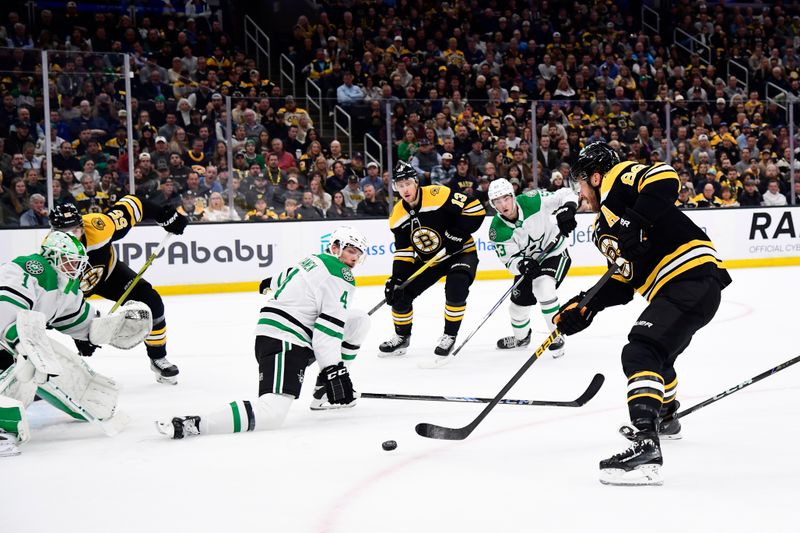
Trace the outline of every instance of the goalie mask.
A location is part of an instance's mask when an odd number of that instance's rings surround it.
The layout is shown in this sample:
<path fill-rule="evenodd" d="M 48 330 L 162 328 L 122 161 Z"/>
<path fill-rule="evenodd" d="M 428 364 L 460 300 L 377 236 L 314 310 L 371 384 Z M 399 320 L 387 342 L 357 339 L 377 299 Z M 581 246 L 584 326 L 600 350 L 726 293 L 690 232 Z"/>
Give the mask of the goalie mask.
<path fill-rule="evenodd" d="M 365 236 L 360 232 L 354 228 L 349 226 L 340 226 L 331 233 L 330 242 L 327 251 L 341 260 L 341 255 L 345 248 L 349 246 L 354 247 L 362 252 L 357 264 L 362 264 L 365 258 L 368 245 Z M 335 243 L 339 246 L 338 254 L 334 253 L 332 248 Z"/>
<path fill-rule="evenodd" d="M 59 231 L 53 231 L 47 235 L 41 246 L 41 254 L 55 269 L 60 274 L 71 280 L 76 280 L 80 279 L 88 263 L 88 257 L 84 246 L 77 238 L 70 234 Z"/>

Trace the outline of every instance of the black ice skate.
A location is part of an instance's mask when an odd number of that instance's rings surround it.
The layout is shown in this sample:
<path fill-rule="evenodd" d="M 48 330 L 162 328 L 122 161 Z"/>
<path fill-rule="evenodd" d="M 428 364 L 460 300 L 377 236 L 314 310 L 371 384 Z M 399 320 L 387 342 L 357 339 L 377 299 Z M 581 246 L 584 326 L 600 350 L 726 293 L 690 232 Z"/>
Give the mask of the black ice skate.
<path fill-rule="evenodd" d="M 565 347 L 565 342 L 563 336 L 559 336 L 549 345 L 548 350 L 553 358 L 559 358 L 563 356 L 565 352 L 564 345 Z"/>
<path fill-rule="evenodd" d="M 527 335 L 522 339 L 517 339 L 514 335 L 501 338 L 497 342 L 497 348 L 503 350 L 513 349 L 527 346 L 530 342 L 531 338 L 531 329 L 528 329 Z"/>
<path fill-rule="evenodd" d="M 663 463 L 658 435 L 653 429 L 643 430 L 625 426 L 619 431 L 632 442 L 630 447 L 626 450 L 600 462 L 600 483 L 611 485 L 659 485 L 664 484 L 659 470 Z"/>
<path fill-rule="evenodd" d="M 185 417 L 175 417 L 168 421 L 155 421 L 157 430 L 168 437 L 174 439 L 182 439 L 186 436 L 200 435 L 200 422 L 201 418 L 198 416 L 187 416 Z"/>
<path fill-rule="evenodd" d="M 156 375 L 156 380 L 160 383 L 173 385 L 177 385 L 177 376 L 179 373 L 178 367 L 167 360 L 165 356 L 158 359 L 151 359 L 151 369 Z"/>
<path fill-rule="evenodd" d="M 674 400 L 668 404 L 664 405 L 659 413 L 659 421 L 658 430 L 659 438 L 667 440 L 678 440 L 682 438 L 681 431 L 681 425 L 678 419 L 673 417 L 677 412 L 681 404 L 676 400 Z"/>
<path fill-rule="evenodd" d="M 455 342 L 456 336 L 453 335 L 443 334 L 440 338 L 438 343 L 434 351 L 435 354 L 439 356 L 448 356 L 453 349 Z"/>
<path fill-rule="evenodd" d="M 410 335 L 401 335 L 395 334 L 392 338 L 387 341 L 379 345 L 379 357 L 394 356 L 400 356 L 405 354 L 410 343 Z"/>

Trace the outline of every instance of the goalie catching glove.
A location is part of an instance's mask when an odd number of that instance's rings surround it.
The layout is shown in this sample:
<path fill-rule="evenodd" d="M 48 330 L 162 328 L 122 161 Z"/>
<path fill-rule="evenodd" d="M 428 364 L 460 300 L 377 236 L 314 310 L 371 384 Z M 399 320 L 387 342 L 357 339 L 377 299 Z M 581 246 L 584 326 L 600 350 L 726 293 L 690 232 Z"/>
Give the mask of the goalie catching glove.
<path fill-rule="evenodd" d="M 130 349 L 142 342 L 152 329 L 152 314 L 150 310 L 143 302 L 129 301 L 119 308 L 116 312 L 95 318 L 90 325 L 89 336 L 89 342 L 96 345 L 108 344 L 121 349 Z"/>

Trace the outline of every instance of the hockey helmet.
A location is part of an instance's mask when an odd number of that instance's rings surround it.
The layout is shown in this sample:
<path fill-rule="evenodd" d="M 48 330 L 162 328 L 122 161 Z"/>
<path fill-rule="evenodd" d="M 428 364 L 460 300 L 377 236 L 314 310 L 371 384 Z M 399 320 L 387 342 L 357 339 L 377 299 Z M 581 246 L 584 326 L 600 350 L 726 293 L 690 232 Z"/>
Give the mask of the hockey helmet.
<path fill-rule="evenodd" d="M 509 195 L 513 197 L 515 193 L 513 186 L 510 181 L 504 178 L 499 178 L 491 182 L 489 186 L 488 193 L 489 201 L 493 204 L 496 199 Z"/>
<path fill-rule="evenodd" d="M 604 175 L 616 165 L 620 162 L 619 155 L 607 143 L 601 142 L 595 142 L 585 147 L 581 150 L 577 161 L 570 171 L 570 178 L 577 181 L 587 179 L 596 172 Z"/>
<path fill-rule="evenodd" d="M 399 161 L 395 166 L 392 178 L 395 182 L 409 179 L 418 180 L 418 176 L 416 171 L 414 169 L 408 162 L 403 161 Z"/>
<path fill-rule="evenodd" d="M 54 207 L 49 217 L 52 229 L 60 230 L 77 226 L 83 226 L 83 221 L 80 212 L 74 203 L 65 203 Z"/>
<path fill-rule="evenodd" d="M 84 245 L 75 237 L 71 234 L 56 230 L 54 230 L 47 235 L 41 246 L 40 254 L 54 267 L 57 272 L 72 280 L 80 279 L 84 270 L 88 264 L 88 257 Z"/>
<path fill-rule="evenodd" d="M 340 251 L 349 246 L 359 249 L 362 253 L 359 263 L 363 262 L 367 252 L 368 245 L 366 237 L 358 230 L 350 226 L 340 226 L 331 233 L 330 240 L 328 247 L 328 252 L 332 254 L 332 244 L 338 244 Z"/>

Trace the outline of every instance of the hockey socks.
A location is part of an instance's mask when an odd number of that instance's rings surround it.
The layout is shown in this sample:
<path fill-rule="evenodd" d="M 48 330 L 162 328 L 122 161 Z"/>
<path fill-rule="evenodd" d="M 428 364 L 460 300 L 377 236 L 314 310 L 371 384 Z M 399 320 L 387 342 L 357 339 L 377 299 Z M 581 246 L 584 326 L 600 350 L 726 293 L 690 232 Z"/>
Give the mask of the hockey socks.
<path fill-rule="evenodd" d="M 248 400 L 231 402 L 226 408 L 214 412 L 201 415 L 199 427 L 200 433 L 218 434 L 227 433 L 235 433 L 267 429 L 274 429 L 280 427 L 283 423 L 294 398 L 288 395 L 268 393 L 260 397 L 254 403 Z"/>
<path fill-rule="evenodd" d="M 466 308 L 466 302 L 454 302 L 446 301 L 444 315 L 445 321 L 444 334 L 454 337 L 458 334 Z"/>

